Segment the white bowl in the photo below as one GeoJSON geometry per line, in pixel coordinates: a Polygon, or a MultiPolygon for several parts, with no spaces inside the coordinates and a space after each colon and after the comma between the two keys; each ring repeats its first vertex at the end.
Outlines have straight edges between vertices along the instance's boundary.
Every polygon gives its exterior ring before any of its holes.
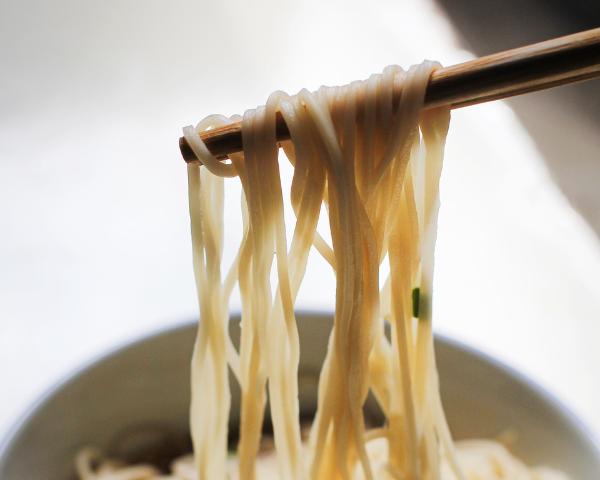
{"type": "MultiPolygon", "coordinates": [[[[73,459],[80,446],[93,445],[133,460],[140,459],[166,460],[189,449],[188,436],[189,364],[195,328],[194,324],[186,324],[147,337],[115,350],[85,366],[40,399],[17,423],[0,447],[0,479],[5,480],[62,480],[73,478],[73,459]]],[[[511,449],[529,464],[548,464],[569,473],[573,479],[596,479],[600,470],[600,452],[583,426],[561,405],[523,376],[481,353],[448,339],[438,337],[435,342],[443,402],[455,439],[492,437],[511,427],[519,434],[511,449]]],[[[300,313],[298,317],[301,342],[300,397],[302,414],[308,416],[314,412],[318,371],[325,352],[332,318],[328,314],[300,313]]],[[[378,417],[377,409],[371,401],[366,413],[376,422],[378,417]]],[[[233,387],[232,411],[236,411],[239,404],[238,389],[233,387]]],[[[234,433],[238,417],[231,415],[231,429],[234,433]]],[[[232,336],[237,337],[237,322],[232,322],[232,336]]]]}

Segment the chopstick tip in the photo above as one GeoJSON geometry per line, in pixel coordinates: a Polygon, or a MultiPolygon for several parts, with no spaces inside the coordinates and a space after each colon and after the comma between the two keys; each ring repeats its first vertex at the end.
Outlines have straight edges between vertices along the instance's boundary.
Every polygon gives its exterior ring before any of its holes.
{"type": "Polygon", "coordinates": [[[185,137],[179,137],[179,148],[182,156],[185,162],[188,163],[199,161],[189,145],[185,137]]]}

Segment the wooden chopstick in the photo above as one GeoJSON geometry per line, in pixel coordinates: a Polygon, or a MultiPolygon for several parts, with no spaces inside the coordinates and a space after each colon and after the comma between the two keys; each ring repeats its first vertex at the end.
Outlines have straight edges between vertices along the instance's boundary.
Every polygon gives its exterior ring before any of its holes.
{"type": "MultiPolygon", "coordinates": [[[[458,108],[594,78],[600,77],[600,28],[586,31],[490,55],[449,67],[439,69],[432,74],[425,98],[425,109],[446,105],[452,108],[458,108]]],[[[218,158],[225,159],[228,154],[242,151],[241,121],[230,125],[201,133],[201,137],[211,152],[218,158]]],[[[290,134],[282,117],[278,112],[276,120],[276,134],[278,140],[290,139],[290,134]]],[[[186,162],[199,161],[182,136],[179,140],[180,151],[186,162]]],[[[394,92],[394,102],[399,102],[399,92],[394,92]]]]}

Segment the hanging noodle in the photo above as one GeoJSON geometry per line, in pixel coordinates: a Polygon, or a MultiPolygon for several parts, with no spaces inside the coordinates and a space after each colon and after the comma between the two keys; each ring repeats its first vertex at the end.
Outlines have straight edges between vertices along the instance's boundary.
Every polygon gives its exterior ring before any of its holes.
{"type": "Polygon", "coordinates": [[[185,138],[204,166],[188,165],[194,268],[201,316],[192,361],[191,430],[195,456],[175,462],[172,475],[160,477],[151,466],[122,467],[106,461],[92,469],[98,454],[85,449],[76,462],[82,480],[185,479],[265,478],[265,473],[256,474],[266,400],[270,401],[277,465],[273,478],[292,480],[369,479],[565,479],[565,475],[545,469],[529,469],[495,441],[452,442],[441,403],[434,355],[431,316],[433,265],[443,151],[450,118],[449,109],[423,110],[426,84],[437,64],[425,62],[406,71],[393,65],[363,82],[290,96],[276,91],[263,106],[245,113],[242,120],[243,154],[231,155],[231,163],[219,163],[202,142],[198,133],[235,120],[211,115],[195,128],[184,128],[185,138]],[[335,319],[319,381],[318,405],[307,448],[302,444],[299,420],[298,389],[299,342],[294,305],[313,246],[336,271],[335,319]],[[222,277],[224,195],[223,178],[237,176],[242,184],[243,235],[238,254],[227,276],[222,277]],[[296,222],[288,250],[275,128],[276,110],[281,112],[292,138],[282,146],[294,169],[290,195],[296,222]],[[237,460],[227,459],[227,430],[230,402],[228,367],[232,370],[241,388],[241,415],[237,460]],[[227,334],[229,297],[237,281],[241,295],[241,339],[238,353],[227,334]],[[385,426],[367,432],[362,409],[368,393],[372,391],[387,419],[385,426]],[[322,204],[327,208],[332,245],[328,244],[316,231],[322,204]],[[389,262],[389,276],[380,289],[379,271],[383,262],[389,262]],[[399,104],[393,108],[393,91],[402,89],[399,104]],[[270,276],[274,267],[278,284],[272,290],[270,276]]]}

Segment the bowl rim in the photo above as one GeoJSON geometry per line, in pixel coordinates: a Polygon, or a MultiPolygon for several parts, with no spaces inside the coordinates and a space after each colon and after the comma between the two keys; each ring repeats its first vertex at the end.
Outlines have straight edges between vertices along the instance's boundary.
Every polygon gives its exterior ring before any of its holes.
{"type": "MultiPolygon", "coordinates": [[[[53,397],[66,387],[75,382],[93,368],[102,363],[141,343],[150,341],[166,334],[187,329],[193,327],[199,320],[188,320],[178,321],[138,334],[117,342],[112,346],[92,355],[78,366],[70,369],[29,403],[15,421],[11,423],[0,439],[0,468],[10,457],[11,450],[15,440],[26,425],[53,397]]],[[[559,414],[570,424],[574,427],[600,460],[600,442],[587,424],[561,400],[553,393],[511,365],[471,345],[456,339],[449,335],[434,332],[435,339],[445,344],[474,356],[510,377],[521,385],[526,387],[546,402],[550,408],[559,414]]],[[[296,317],[319,316],[333,316],[333,311],[314,309],[300,309],[295,311],[296,317]]],[[[230,314],[230,319],[239,317],[240,313],[235,311],[230,314]]]]}

